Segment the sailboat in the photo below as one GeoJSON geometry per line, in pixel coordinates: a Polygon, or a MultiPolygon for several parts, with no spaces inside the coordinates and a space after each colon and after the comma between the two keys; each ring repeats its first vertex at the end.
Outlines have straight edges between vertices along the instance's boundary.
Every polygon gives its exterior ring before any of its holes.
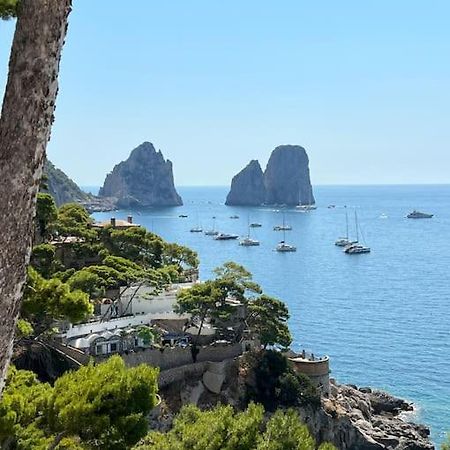
{"type": "Polygon", "coordinates": [[[201,233],[203,232],[203,228],[199,225],[198,217],[198,213],[196,214],[197,222],[196,226],[190,229],[190,232],[195,233],[201,233]]]}
{"type": "Polygon", "coordinates": [[[210,236],[216,236],[220,233],[215,229],[215,222],[216,218],[215,216],[211,219],[213,219],[213,224],[212,229],[205,231],[205,235],[210,236]]]}
{"type": "Polygon", "coordinates": [[[348,245],[344,248],[344,252],[347,254],[355,254],[370,253],[371,249],[370,248],[359,243],[359,230],[357,214],[356,209],[355,212],[355,216],[356,238],[356,242],[352,243],[348,245]]]}
{"type": "Polygon", "coordinates": [[[297,250],[297,248],[295,246],[287,244],[285,240],[285,231],[287,231],[283,229],[283,240],[276,246],[275,250],[278,252],[296,252],[297,250]]]}
{"type": "Polygon", "coordinates": [[[317,206],[313,203],[312,202],[312,194],[310,189],[309,194],[309,199],[308,204],[302,204],[301,201],[301,194],[299,194],[299,205],[296,206],[296,209],[302,212],[306,212],[317,209],[317,206]]]}
{"type": "Polygon", "coordinates": [[[345,205],[346,228],[346,233],[345,237],[341,237],[339,238],[335,241],[335,245],[341,247],[345,247],[351,244],[354,244],[358,242],[356,241],[351,241],[349,238],[349,232],[348,215],[347,208],[345,205]]]}
{"type": "Polygon", "coordinates": [[[248,232],[247,237],[246,237],[241,240],[240,239],[239,245],[244,246],[259,246],[260,244],[261,243],[257,240],[250,237],[250,231],[251,225],[249,222],[249,218],[248,221],[248,232]]]}
{"type": "Polygon", "coordinates": [[[288,231],[292,230],[292,227],[290,225],[286,225],[285,220],[285,214],[283,211],[283,224],[281,225],[277,225],[273,227],[273,230],[276,231],[288,231]]]}

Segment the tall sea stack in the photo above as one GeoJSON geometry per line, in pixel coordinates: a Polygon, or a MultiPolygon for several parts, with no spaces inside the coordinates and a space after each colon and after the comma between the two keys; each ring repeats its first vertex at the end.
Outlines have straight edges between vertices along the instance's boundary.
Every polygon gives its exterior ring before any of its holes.
{"type": "Polygon", "coordinates": [[[233,178],[230,191],[227,197],[226,204],[231,205],[254,206],[265,204],[271,205],[282,204],[293,206],[301,204],[314,204],[315,200],[313,195],[309,170],[309,159],[304,148],[297,145],[280,145],[273,150],[264,173],[262,171],[258,161],[254,160],[233,178]]]}
{"type": "Polygon", "coordinates": [[[100,196],[113,198],[117,206],[121,208],[134,207],[165,206],[175,206],[182,205],[182,200],[175,188],[171,161],[165,160],[161,152],[156,150],[151,142],[144,142],[132,151],[128,159],[116,165],[112,171],[106,177],[104,184],[99,193],[100,196]]]}

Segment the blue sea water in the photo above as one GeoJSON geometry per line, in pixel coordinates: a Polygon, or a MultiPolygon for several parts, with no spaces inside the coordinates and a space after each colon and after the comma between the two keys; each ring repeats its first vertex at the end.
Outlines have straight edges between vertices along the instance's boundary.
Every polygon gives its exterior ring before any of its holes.
{"type": "MultiPolygon", "coordinates": [[[[283,234],[272,230],[274,225],[282,223],[282,213],[268,207],[245,208],[224,206],[227,187],[187,187],[178,189],[185,203],[182,207],[131,211],[136,221],[170,241],[178,242],[197,250],[201,260],[201,278],[211,277],[212,268],[232,259],[248,268],[267,293],[283,300],[288,304],[291,316],[290,327],[294,337],[293,348],[310,350],[317,354],[328,354],[331,359],[332,376],[341,382],[372,386],[383,389],[414,402],[418,406],[417,420],[431,426],[433,441],[440,443],[450,425],[450,186],[318,186],[314,188],[318,209],[307,214],[286,208],[285,219],[294,229],[286,233],[286,241],[297,246],[297,253],[281,254],[273,251],[283,234]],[[333,242],[345,233],[345,210],[342,205],[347,205],[350,216],[356,208],[366,244],[373,250],[369,255],[346,255],[333,242]],[[261,241],[261,247],[240,247],[236,241],[220,242],[202,234],[189,232],[190,228],[199,224],[205,229],[212,228],[212,216],[217,216],[216,229],[246,235],[248,221],[262,223],[262,228],[252,229],[252,236],[261,241]],[[404,216],[413,209],[434,213],[435,217],[429,220],[408,220],[404,216]],[[229,218],[234,214],[241,216],[237,221],[229,218]],[[179,214],[188,214],[188,218],[178,218],[179,214]],[[330,204],[336,204],[336,209],[326,208],[330,204]]],[[[95,213],[95,219],[109,218],[112,213],[95,213]]],[[[114,212],[116,218],[124,218],[130,211],[114,212]]],[[[351,216],[350,231],[354,234],[354,225],[351,216]]]]}

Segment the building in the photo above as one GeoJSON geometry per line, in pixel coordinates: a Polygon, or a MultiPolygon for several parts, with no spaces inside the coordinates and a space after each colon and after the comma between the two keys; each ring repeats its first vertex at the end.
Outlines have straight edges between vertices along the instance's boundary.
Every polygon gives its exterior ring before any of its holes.
{"type": "Polygon", "coordinates": [[[115,229],[126,229],[134,227],[138,227],[141,225],[133,223],[133,218],[130,214],[126,220],[116,219],[115,217],[111,217],[109,221],[99,222],[92,224],[92,227],[96,228],[100,228],[111,227],[115,229]]]}

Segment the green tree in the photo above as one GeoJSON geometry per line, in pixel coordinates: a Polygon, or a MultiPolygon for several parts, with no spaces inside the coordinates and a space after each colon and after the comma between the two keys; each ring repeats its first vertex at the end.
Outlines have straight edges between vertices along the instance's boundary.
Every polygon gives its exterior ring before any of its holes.
{"type": "Polygon", "coordinates": [[[177,266],[181,270],[186,269],[195,269],[199,266],[199,261],[197,253],[187,247],[174,243],[165,243],[164,245],[162,258],[164,265],[173,265],[177,266]]]}
{"type": "Polygon", "coordinates": [[[0,19],[1,19],[7,20],[13,17],[16,17],[17,13],[17,10],[18,0],[0,0],[0,19]]]}
{"type": "Polygon", "coordinates": [[[450,433],[449,433],[446,438],[445,442],[443,442],[441,447],[442,449],[443,450],[450,450],[450,433]]]}
{"type": "Polygon", "coordinates": [[[36,212],[36,219],[38,226],[40,235],[43,240],[47,239],[52,232],[56,222],[58,213],[57,208],[55,202],[53,198],[50,194],[42,193],[37,193],[36,212]]]}
{"type": "Polygon", "coordinates": [[[266,295],[262,295],[248,302],[248,316],[246,320],[251,329],[257,333],[264,347],[277,345],[286,348],[291,344],[292,340],[287,322],[289,318],[289,312],[287,307],[282,301],[266,295]]]}
{"type": "Polygon", "coordinates": [[[67,283],[71,290],[79,290],[84,292],[88,294],[90,298],[99,298],[103,296],[105,292],[105,287],[104,280],[98,275],[87,268],[84,268],[75,272],[68,278],[67,283]]]}
{"type": "Polygon", "coordinates": [[[89,240],[95,239],[97,235],[96,231],[91,228],[92,220],[84,207],[76,203],[69,203],[61,206],[58,211],[58,218],[55,227],[59,236],[63,237],[73,236],[89,240]]]}
{"type": "Polygon", "coordinates": [[[145,365],[127,369],[122,359],[115,355],[102,364],[85,366],[73,372],[68,372],[58,379],[53,387],[45,383],[39,383],[32,372],[19,370],[11,366],[3,396],[0,402],[0,444],[7,442],[10,447],[19,450],[53,448],[52,445],[61,450],[92,449],[124,450],[129,448],[145,435],[148,427],[146,417],[148,413],[156,404],[158,370],[145,365]]]}
{"type": "Polygon", "coordinates": [[[33,247],[31,256],[30,263],[41,275],[47,278],[51,276],[55,269],[60,265],[58,261],[55,260],[56,247],[52,245],[43,243],[45,244],[40,244],[33,247]]]}

